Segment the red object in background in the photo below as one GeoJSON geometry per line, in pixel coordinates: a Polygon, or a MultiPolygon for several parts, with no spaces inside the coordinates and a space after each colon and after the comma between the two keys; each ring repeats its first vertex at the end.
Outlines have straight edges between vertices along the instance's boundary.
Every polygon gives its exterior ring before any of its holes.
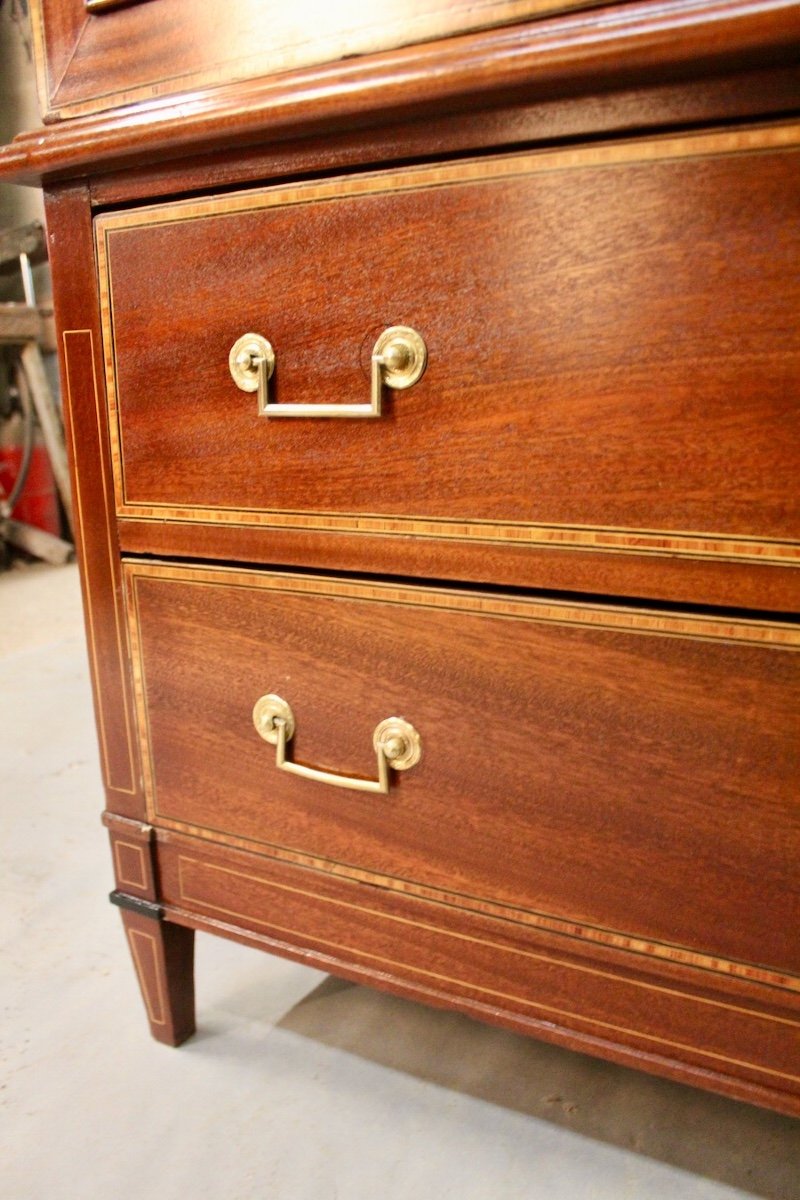
{"type": "MultiPolygon", "coordinates": [[[[47,451],[37,435],[31,456],[29,469],[24,488],[11,515],[15,519],[37,527],[56,536],[60,536],[60,518],[54,477],[47,451]]],[[[22,458],[22,446],[12,444],[0,444],[0,497],[5,498],[10,494],[19,471],[22,458]]]]}

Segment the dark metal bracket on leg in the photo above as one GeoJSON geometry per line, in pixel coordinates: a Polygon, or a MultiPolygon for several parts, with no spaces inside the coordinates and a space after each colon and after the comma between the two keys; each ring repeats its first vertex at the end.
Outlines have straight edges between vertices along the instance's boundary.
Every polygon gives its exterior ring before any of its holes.
{"type": "Polygon", "coordinates": [[[109,895],[109,899],[112,904],[122,909],[159,921],[164,919],[164,910],[162,905],[115,889],[109,895]]]}

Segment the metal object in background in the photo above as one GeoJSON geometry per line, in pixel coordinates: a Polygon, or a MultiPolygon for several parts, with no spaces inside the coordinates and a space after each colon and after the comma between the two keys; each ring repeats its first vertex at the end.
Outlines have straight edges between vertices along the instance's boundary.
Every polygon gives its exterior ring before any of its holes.
{"type": "Polygon", "coordinates": [[[0,302],[0,347],[5,347],[10,360],[9,371],[15,382],[17,404],[22,417],[22,447],[15,480],[7,496],[0,490],[0,540],[52,563],[63,563],[73,556],[73,545],[49,531],[11,517],[29,479],[35,450],[35,425],[38,424],[69,528],[72,529],[72,501],[61,417],[46,375],[42,347],[52,346],[50,313],[37,305],[31,266],[46,261],[46,247],[43,227],[37,222],[15,230],[0,231],[0,272],[19,271],[25,302],[0,302]]]}

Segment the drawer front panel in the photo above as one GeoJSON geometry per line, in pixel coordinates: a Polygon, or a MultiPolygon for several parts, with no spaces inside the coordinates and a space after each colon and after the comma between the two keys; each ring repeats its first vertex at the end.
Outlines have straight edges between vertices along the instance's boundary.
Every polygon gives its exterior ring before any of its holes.
{"type": "Polygon", "coordinates": [[[720,620],[427,589],[220,569],[127,563],[150,813],[155,824],[252,846],[383,886],[435,892],[460,905],[506,906],[523,919],[580,924],[607,938],[629,937],[798,973],[796,864],[800,845],[798,794],[799,631],[779,623],[720,620]],[[407,772],[391,774],[389,795],[371,795],[294,776],[276,769],[276,750],[257,735],[251,718],[254,702],[267,692],[288,699],[297,720],[289,755],[324,772],[376,777],[372,731],[385,717],[402,716],[422,737],[422,760],[407,772]]]}
{"type": "Polygon", "coordinates": [[[698,972],[680,979],[647,974],[640,955],[616,962],[586,956],[574,938],[541,939],[508,922],[492,920],[413,898],[361,887],[251,855],[207,849],[201,843],[173,835],[159,847],[159,872],[166,903],[198,917],[251,931],[280,951],[302,955],[304,961],[382,986],[407,984],[429,999],[462,1002],[467,1011],[535,1033],[549,1032],[576,1049],[658,1054],[661,1058],[744,1079],[796,1095],[800,1092],[800,1016],[796,997],[767,988],[741,995],[726,989],[730,982],[698,972]]]}
{"type": "Polygon", "coordinates": [[[119,514],[132,517],[497,540],[771,557],[793,555],[800,528],[796,485],[800,439],[800,159],[795,128],[779,127],[455,163],[147,209],[99,218],[98,237],[119,514]],[[238,390],[229,371],[228,352],[240,336],[253,330],[269,339],[277,356],[271,396],[282,405],[368,403],[371,350],[381,330],[397,323],[415,328],[426,340],[429,364],[420,381],[405,391],[385,391],[384,415],[377,420],[259,417],[255,395],[238,390]]]}

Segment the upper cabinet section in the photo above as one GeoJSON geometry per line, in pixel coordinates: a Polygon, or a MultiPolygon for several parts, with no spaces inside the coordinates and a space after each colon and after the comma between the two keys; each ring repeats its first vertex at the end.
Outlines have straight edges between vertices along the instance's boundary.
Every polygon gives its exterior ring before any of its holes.
{"type": "Polygon", "coordinates": [[[272,75],[527,20],[541,15],[591,7],[599,0],[374,0],[370,4],[359,0],[294,0],[293,4],[266,0],[206,0],[201,4],[190,4],[188,0],[32,0],[31,11],[39,73],[40,104],[47,122],[233,82],[272,75]]]}
{"type": "MultiPolygon", "coordinates": [[[[129,0],[120,7],[106,0],[33,0],[31,10],[43,112],[49,128],[21,134],[0,151],[0,177],[33,186],[214,155],[224,156],[312,137],[319,148],[329,136],[357,140],[364,132],[413,122],[462,120],[463,129],[447,150],[477,150],[487,144],[521,145],[581,134],[725,121],[796,111],[800,0],[624,0],[604,7],[593,0],[391,0],[358,5],[352,0],[298,0],[293,4],[228,0],[129,0]],[[509,119],[481,133],[468,127],[477,113],[498,113],[502,107],[509,119]]],[[[398,157],[415,157],[407,142],[398,157]]],[[[182,190],[172,179],[166,191],[182,190]]]]}

